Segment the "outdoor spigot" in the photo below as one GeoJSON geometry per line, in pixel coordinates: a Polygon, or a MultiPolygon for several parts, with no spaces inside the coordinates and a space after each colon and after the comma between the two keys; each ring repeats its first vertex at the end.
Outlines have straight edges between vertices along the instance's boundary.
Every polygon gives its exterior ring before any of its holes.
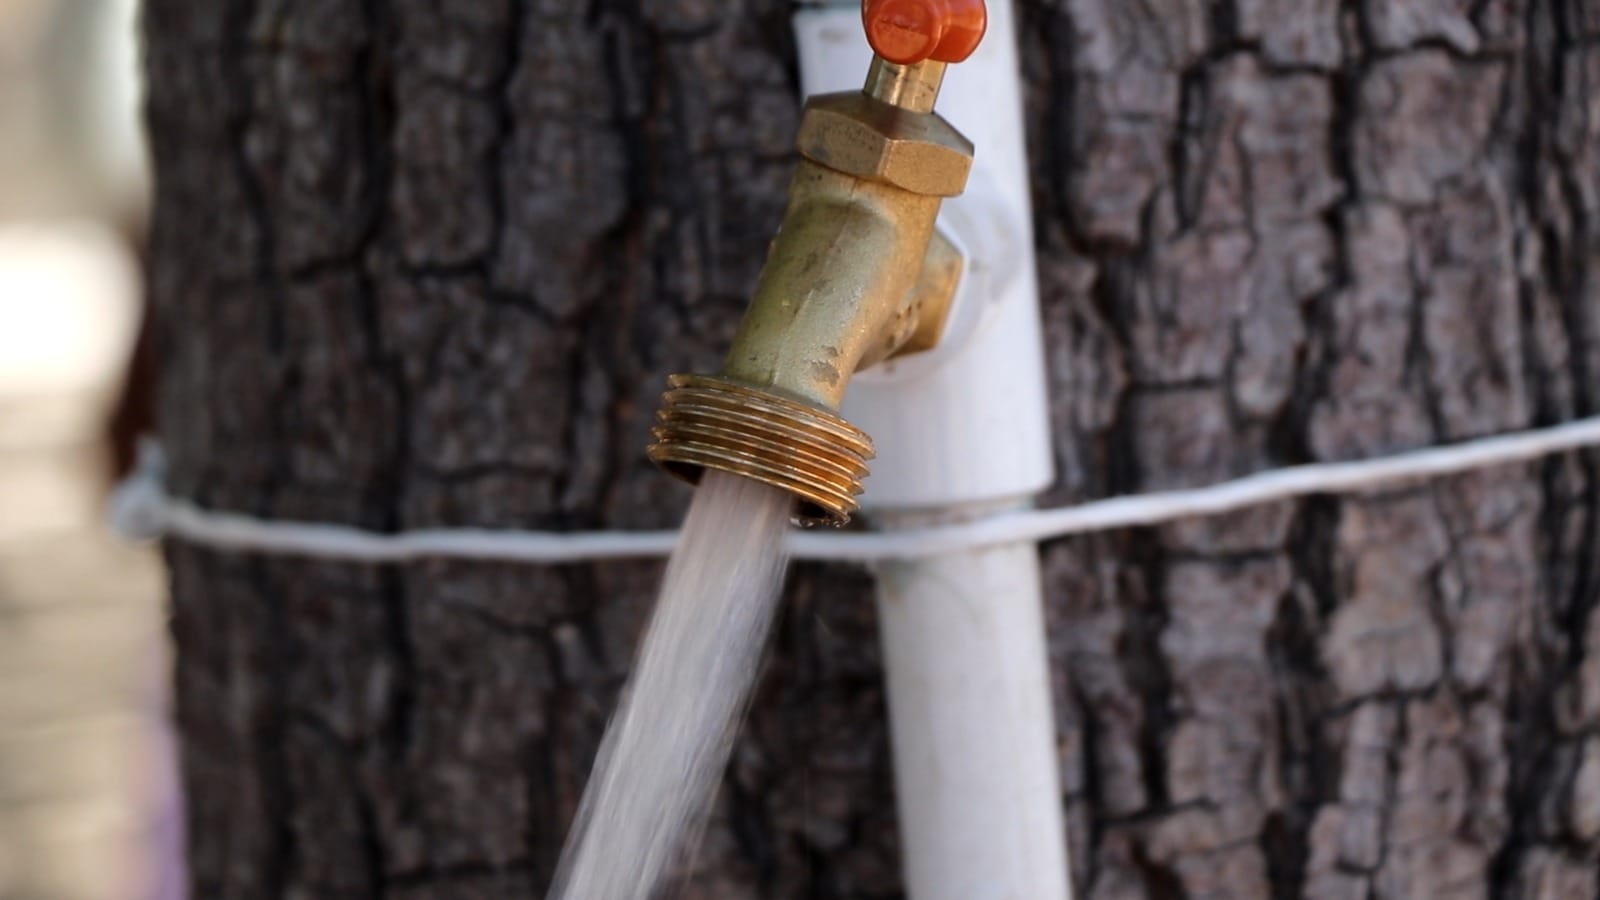
{"type": "Polygon", "coordinates": [[[873,452],[871,439],[836,413],[852,374],[893,356],[931,349],[941,336],[963,265],[959,252],[934,229],[942,199],[962,193],[972,164],[973,145],[933,110],[947,63],[966,59],[983,35],[986,19],[982,0],[867,0],[862,7],[863,24],[875,53],[863,90],[812,97],[806,105],[796,142],[802,158],[790,187],[788,209],[723,368],[717,376],[672,375],[647,454],[665,470],[695,483],[707,466],[762,481],[795,494],[800,522],[844,524],[855,510],[873,452]]]}

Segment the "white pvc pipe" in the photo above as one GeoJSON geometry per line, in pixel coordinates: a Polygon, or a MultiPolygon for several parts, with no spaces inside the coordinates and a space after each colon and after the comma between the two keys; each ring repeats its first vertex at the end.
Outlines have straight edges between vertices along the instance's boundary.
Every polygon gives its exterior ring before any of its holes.
{"type": "MultiPolygon", "coordinates": [[[[1070,898],[1052,705],[1048,679],[1037,551],[1033,544],[1013,544],[931,558],[878,564],[878,606],[887,677],[903,865],[909,896],[918,900],[1063,900],[1070,898]]],[[[885,526],[914,526],[922,523],[889,520],[885,526]]]]}
{"type": "MultiPolygon", "coordinates": [[[[876,567],[905,879],[912,900],[1069,900],[1070,891],[1036,544],[1017,542],[883,563],[876,567]]],[[[1021,106],[1021,87],[1009,0],[989,0],[990,31],[975,55],[947,72],[937,110],[974,141],[977,151],[967,193],[946,203],[939,225],[963,250],[968,265],[941,348],[854,377],[842,411],[874,438],[878,452],[862,503],[872,524],[886,532],[960,523],[1026,504],[1053,476],[1021,106]]],[[[808,94],[859,88],[870,57],[862,31],[859,3],[854,1],[802,11],[795,19],[803,87],[808,94]]]]}

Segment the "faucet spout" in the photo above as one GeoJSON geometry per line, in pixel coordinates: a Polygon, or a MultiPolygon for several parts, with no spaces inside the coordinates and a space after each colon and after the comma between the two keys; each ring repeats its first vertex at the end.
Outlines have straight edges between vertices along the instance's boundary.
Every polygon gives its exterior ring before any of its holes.
{"type": "Polygon", "coordinates": [[[798,143],[803,158],[790,187],[788,211],[719,376],[672,376],[648,455],[671,473],[695,482],[705,467],[722,469],[778,486],[796,495],[801,522],[843,524],[855,509],[872,453],[870,439],[836,414],[852,374],[898,354],[928,349],[937,342],[960,275],[961,257],[934,228],[943,198],[961,193],[972,161],[972,145],[931,109],[945,65],[935,60],[900,66],[876,58],[863,91],[813,97],[803,116],[798,143]]]}

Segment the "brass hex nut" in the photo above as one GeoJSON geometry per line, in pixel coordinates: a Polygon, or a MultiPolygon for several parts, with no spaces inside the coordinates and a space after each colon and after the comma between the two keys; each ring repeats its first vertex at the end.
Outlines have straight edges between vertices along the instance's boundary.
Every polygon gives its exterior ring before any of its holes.
{"type": "Polygon", "coordinates": [[[962,193],[972,164],[973,144],[937,114],[913,112],[878,101],[859,91],[817,96],[808,102],[799,130],[798,149],[808,159],[843,173],[884,182],[921,195],[947,197],[962,193]]]}

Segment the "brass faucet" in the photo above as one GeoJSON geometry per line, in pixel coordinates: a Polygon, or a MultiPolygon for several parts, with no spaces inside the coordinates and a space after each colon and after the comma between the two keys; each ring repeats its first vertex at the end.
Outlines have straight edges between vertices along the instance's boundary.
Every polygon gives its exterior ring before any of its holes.
{"type": "MultiPolygon", "coordinates": [[[[960,253],[934,228],[942,199],[962,193],[972,162],[972,144],[933,110],[947,62],[927,56],[937,39],[906,51],[907,38],[927,30],[927,19],[907,21],[903,9],[918,0],[886,0],[864,6],[864,18],[876,52],[863,90],[813,97],[804,110],[797,142],[802,158],[790,188],[787,212],[720,375],[672,375],[648,452],[653,462],[694,483],[707,467],[740,474],[786,490],[798,497],[797,518],[804,523],[844,524],[855,510],[873,451],[870,438],[836,414],[853,373],[894,356],[931,349],[941,336],[963,265],[960,253]]],[[[959,48],[937,55],[956,62],[970,54],[983,32],[982,3],[977,1],[978,27],[959,48]]],[[[970,23],[972,0],[941,0],[961,7],[970,23]]]]}

